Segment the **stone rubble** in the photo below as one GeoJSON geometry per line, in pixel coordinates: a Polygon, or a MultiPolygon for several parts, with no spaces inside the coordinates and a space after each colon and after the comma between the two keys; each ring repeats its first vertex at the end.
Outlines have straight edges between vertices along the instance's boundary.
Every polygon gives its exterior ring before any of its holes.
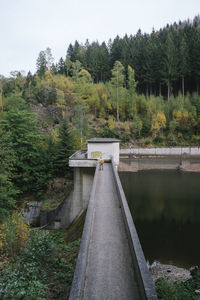
{"type": "Polygon", "coordinates": [[[192,277],[189,270],[175,266],[171,265],[167,265],[156,262],[157,263],[153,263],[153,265],[149,266],[149,269],[152,276],[154,282],[161,277],[165,277],[164,276],[168,277],[169,282],[172,282],[176,280],[184,281],[192,277]]]}

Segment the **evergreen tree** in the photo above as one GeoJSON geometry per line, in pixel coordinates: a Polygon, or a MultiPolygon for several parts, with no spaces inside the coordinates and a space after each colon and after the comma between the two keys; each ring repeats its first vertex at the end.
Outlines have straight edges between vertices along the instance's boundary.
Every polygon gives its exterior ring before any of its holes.
{"type": "Polygon", "coordinates": [[[101,70],[100,63],[101,65],[100,54],[101,56],[100,52],[101,52],[99,43],[97,42],[93,42],[92,44],[87,47],[86,55],[87,69],[91,75],[94,81],[97,82],[100,80],[101,80],[101,70]]]}
{"type": "Polygon", "coordinates": [[[71,134],[67,123],[65,119],[60,126],[59,129],[58,143],[57,144],[54,155],[54,169],[56,174],[62,175],[66,176],[70,174],[69,161],[69,157],[73,154],[74,150],[73,139],[71,134]]]}
{"type": "Polygon", "coordinates": [[[172,37],[172,33],[168,32],[167,36],[165,52],[164,69],[163,76],[164,80],[167,85],[168,91],[168,101],[172,90],[172,84],[178,77],[178,52],[176,48],[172,37]]]}
{"type": "Polygon", "coordinates": [[[193,25],[192,29],[190,32],[190,52],[191,66],[192,78],[196,85],[196,92],[199,93],[199,87],[200,69],[200,54],[199,56],[200,50],[200,29],[199,25],[196,24],[196,26],[193,25]]]}
{"type": "Polygon", "coordinates": [[[60,74],[65,75],[66,73],[66,67],[65,62],[62,57],[61,57],[57,65],[57,72],[60,74]]]}
{"type": "Polygon", "coordinates": [[[39,195],[44,189],[48,185],[48,181],[50,177],[47,164],[48,158],[47,152],[45,148],[42,143],[43,142],[43,138],[37,126],[37,122],[33,114],[24,109],[22,110],[17,109],[13,108],[4,114],[4,118],[0,123],[0,128],[6,132],[10,132],[10,142],[12,143],[14,152],[16,157],[16,160],[14,164],[11,178],[13,182],[16,186],[22,193],[26,192],[33,192],[39,195]]]}
{"type": "Polygon", "coordinates": [[[110,52],[111,62],[111,66],[113,66],[116,61],[121,61],[122,47],[122,41],[118,35],[117,36],[113,41],[112,45],[111,46],[110,52]]]}
{"type": "Polygon", "coordinates": [[[189,73],[189,63],[188,59],[189,59],[188,47],[185,39],[184,36],[183,36],[180,43],[180,52],[179,56],[180,62],[179,69],[180,75],[182,82],[182,92],[183,98],[185,95],[185,78],[189,73]]]}
{"type": "Polygon", "coordinates": [[[47,70],[48,69],[47,64],[46,54],[45,51],[40,51],[39,55],[37,59],[36,66],[37,71],[37,75],[42,78],[47,70]]]}
{"type": "Polygon", "coordinates": [[[99,75],[100,81],[106,82],[109,78],[110,80],[110,59],[108,49],[105,42],[103,42],[100,47],[99,60],[100,69],[99,70],[100,74],[99,75]]]}

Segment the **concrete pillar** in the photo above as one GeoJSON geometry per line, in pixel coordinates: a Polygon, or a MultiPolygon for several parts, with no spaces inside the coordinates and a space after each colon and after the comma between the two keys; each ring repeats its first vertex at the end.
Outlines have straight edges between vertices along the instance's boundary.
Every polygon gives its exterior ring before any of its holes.
{"type": "Polygon", "coordinates": [[[83,209],[86,209],[88,206],[89,201],[92,187],[94,175],[95,169],[93,168],[83,168],[82,173],[82,197],[83,209]]]}
{"type": "Polygon", "coordinates": [[[73,195],[71,203],[70,212],[70,222],[72,219],[73,221],[75,217],[80,214],[83,208],[82,197],[83,182],[82,181],[82,172],[81,168],[75,167],[74,170],[74,188],[73,195]]]}

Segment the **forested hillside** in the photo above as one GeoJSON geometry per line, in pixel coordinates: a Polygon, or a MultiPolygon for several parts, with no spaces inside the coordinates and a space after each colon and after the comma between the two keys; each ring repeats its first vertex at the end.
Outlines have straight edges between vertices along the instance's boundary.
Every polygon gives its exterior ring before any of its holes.
{"type": "Polygon", "coordinates": [[[76,150],[85,147],[85,142],[87,138],[96,136],[121,138],[123,144],[146,146],[157,145],[157,146],[200,145],[199,133],[200,129],[200,98],[199,93],[200,71],[200,18],[196,17],[193,21],[186,21],[171,25],[150,34],[142,34],[140,30],[133,36],[117,37],[108,43],[87,42],[83,46],[76,41],[74,45],[69,45],[65,59],[61,58],[58,63],[54,63],[50,47],[40,52],[36,63],[37,69],[35,74],[28,73],[25,77],[23,72],[13,71],[9,78],[0,76],[0,197],[1,217],[5,216],[17,206],[25,195],[30,194],[40,197],[54,176],[69,176],[68,157],[76,150]]]}
{"type": "Polygon", "coordinates": [[[22,71],[12,71],[9,78],[0,74],[0,299],[46,299],[65,298],[70,289],[79,241],[66,245],[67,239],[63,231],[53,239],[47,232],[30,230],[19,211],[30,199],[50,203],[48,196],[51,190],[53,180],[61,178],[70,182],[71,172],[68,166],[69,156],[77,150],[85,148],[87,137],[110,137],[121,138],[121,146],[177,146],[181,145],[200,146],[200,97],[199,93],[200,75],[200,16],[191,21],[185,21],[166,26],[158,31],[152,30],[151,34],[142,33],[139,29],[136,35],[120,37],[102,43],[86,41],[84,45],[77,41],[66,49],[66,56],[55,63],[50,48],[41,51],[36,62],[36,72],[26,74],[22,71]]]}

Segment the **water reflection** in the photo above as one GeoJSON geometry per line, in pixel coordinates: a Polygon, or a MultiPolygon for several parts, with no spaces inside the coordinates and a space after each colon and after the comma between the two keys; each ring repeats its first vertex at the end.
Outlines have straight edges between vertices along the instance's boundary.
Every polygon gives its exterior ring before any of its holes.
{"type": "Polygon", "coordinates": [[[151,262],[157,260],[163,263],[172,263],[178,266],[189,267],[196,264],[200,265],[200,238],[199,240],[200,232],[200,175],[196,173],[183,173],[176,171],[161,171],[141,171],[137,173],[130,173],[126,172],[120,173],[121,180],[137,230],[146,258],[151,262]]]}

